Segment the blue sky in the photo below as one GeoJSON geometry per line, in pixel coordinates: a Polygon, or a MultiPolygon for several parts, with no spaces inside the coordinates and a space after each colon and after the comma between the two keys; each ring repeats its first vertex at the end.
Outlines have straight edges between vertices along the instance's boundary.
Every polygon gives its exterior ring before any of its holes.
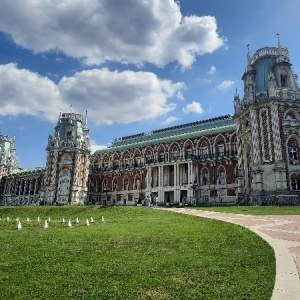
{"type": "Polygon", "coordinates": [[[28,169],[45,165],[47,139],[56,124],[60,111],[69,112],[72,104],[72,111],[81,114],[88,112],[88,123],[93,150],[109,146],[113,139],[119,137],[233,113],[233,96],[236,90],[243,96],[242,75],[246,66],[247,44],[249,44],[251,56],[257,49],[267,46],[277,46],[276,32],[280,34],[281,45],[289,49],[292,64],[296,73],[300,71],[299,53],[300,49],[298,14],[300,10],[300,0],[280,0],[184,0],[180,1],[166,0],[85,0],[60,1],[0,0],[0,123],[1,133],[16,137],[16,152],[19,158],[19,166],[28,169]]]}

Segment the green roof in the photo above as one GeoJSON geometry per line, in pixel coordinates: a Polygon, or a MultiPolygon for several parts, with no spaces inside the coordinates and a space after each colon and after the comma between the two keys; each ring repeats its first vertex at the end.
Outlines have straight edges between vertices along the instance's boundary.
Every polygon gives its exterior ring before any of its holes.
{"type": "Polygon", "coordinates": [[[149,133],[143,133],[125,137],[119,139],[115,139],[111,146],[105,149],[100,150],[96,151],[93,155],[107,153],[127,149],[135,147],[145,146],[184,139],[202,136],[235,130],[236,128],[235,122],[232,116],[227,115],[216,118],[175,126],[153,131],[149,133]]]}

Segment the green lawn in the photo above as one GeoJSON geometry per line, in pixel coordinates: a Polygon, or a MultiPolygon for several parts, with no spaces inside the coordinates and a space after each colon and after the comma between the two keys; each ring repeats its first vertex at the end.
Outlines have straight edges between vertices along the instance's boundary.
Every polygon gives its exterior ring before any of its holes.
{"type": "Polygon", "coordinates": [[[202,210],[228,213],[241,214],[263,215],[300,215],[300,206],[206,206],[204,207],[187,207],[190,208],[202,210]]]}
{"type": "Polygon", "coordinates": [[[81,206],[49,207],[0,207],[0,243],[1,247],[0,266],[0,299],[127,299],[231,299],[270,299],[275,280],[275,261],[273,249],[263,240],[245,228],[224,222],[142,207],[109,207],[105,208],[81,206]],[[84,226],[84,219],[92,215],[96,222],[88,226],[84,226]],[[69,229],[65,223],[61,223],[62,216],[73,221],[73,227],[69,229]],[[22,230],[16,230],[15,217],[21,218],[22,230]],[[44,219],[51,217],[49,228],[43,229],[44,219]],[[101,223],[99,219],[102,214],[105,218],[105,223],[101,223]],[[76,216],[81,220],[79,224],[74,223],[76,216]],[[37,223],[38,215],[42,221],[37,223]],[[5,219],[10,215],[11,221],[5,219]],[[30,221],[26,222],[28,216],[30,221]]]}

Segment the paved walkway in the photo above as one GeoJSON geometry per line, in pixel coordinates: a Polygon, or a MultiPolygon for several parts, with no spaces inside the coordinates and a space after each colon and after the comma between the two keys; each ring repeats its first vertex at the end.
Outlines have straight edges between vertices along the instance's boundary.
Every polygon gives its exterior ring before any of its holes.
{"type": "Polygon", "coordinates": [[[163,209],[181,213],[203,217],[216,219],[241,225],[248,228],[260,236],[272,246],[275,252],[276,260],[276,275],[275,284],[272,297],[272,300],[300,300],[300,281],[299,277],[300,271],[300,216],[260,216],[236,214],[212,212],[183,208],[161,208],[163,209]]]}

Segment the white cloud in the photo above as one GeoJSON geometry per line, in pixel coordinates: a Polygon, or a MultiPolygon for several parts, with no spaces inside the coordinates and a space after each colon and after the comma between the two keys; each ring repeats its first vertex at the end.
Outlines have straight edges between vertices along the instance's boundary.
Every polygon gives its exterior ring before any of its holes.
{"type": "Polygon", "coordinates": [[[174,116],[171,116],[167,118],[163,123],[165,125],[167,125],[175,122],[176,121],[181,120],[179,118],[174,116]]]}
{"type": "Polygon", "coordinates": [[[231,87],[235,84],[235,81],[227,80],[222,81],[217,87],[220,90],[225,90],[231,87]]]}
{"type": "Polygon", "coordinates": [[[23,115],[29,115],[36,116],[52,121],[56,120],[60,109],[66,109],[66,105],[61,100],[59,91],[56,85],[50,80],[37,74],[25,69],[18,69],[15,64],[7,64],[5,65],[0,65],[0,115],[8,115],[12,116],[23,115]]]}
{"type": "Polygon", "coordinates": [[[187,105],[187,106],[183,108],[183,112],[186,114],[193,113],[201,114],[205,111],[204,110],[199,102],[193,102],[187,105]]]}
{"type": "Polygon", "coordinates": [[[216,73],[216,67],[215,66],[211,66],[209,71],[207,73],[211,75],[216,73]]]}
{"type": "Polygon", "coordinates": [[[63,77],[58,86],[63,98],[69,103],[72,103],[75,108],[79,111],[84,111],[88,108],[89,118],[100,124],[111,124],[115,122],[122,123],[129,123],[153,118],[164,115],[175,109],[176,105],[168,102],[169,98],[176,97],[184,86],[182,82],[174,83],[168,80],[160,80],[154,73],[126,71],[120,72],[116,71],[112,72],[105,68],[103,69],[96,69],[79,72],[72,77],[63,77]]]}
{"type": "Polygon", "coordinates": [[[216,20],[213,16],[182,16],[179,5],[172,0],[102,0],[84,1],[80,0],[64,1],[51,0],[41,1],[23,0],[21,6],[18,1],[2,0],[0,4],[0,30],[10,34],[15,42],[38,53],[54,50],[59,50],[70,56],[83,60],[88,65],[99,65],[106,61],[117,61],[125,63],[133,63],[138,65],[149,62],[161,67],[172,61],[177,61],[183,69],[189,68],[195,60],[196,56],[214,52],[214,51],[225,44],[225,38],[219,37],[216,20]]]}
{"type": "Polygon", "coordinates": [[[184,88],[184,84],[180,82],[174,83],[168,80],[161,80],[155,74],[148,72],[138,72],[128,71],[120,72],[116,71],[112,72],[107,69],[96,69],[79,72],[71,77],[63,77],[58,85],[46,77],[41,76],[28,70],[22,69],[18,69],[15,64],[9,64],[5,65],[0,65],[0,115],[8,115],[12,116],[25,115],[31,115],[53,121],[57,120],[59,110],[67,111],[72,103],[75,111],[82,112],[88,110],[89,114],[89,118],[97,123],[110,124],[117,122],[122,123],[128,123],[145,120],[164,115],[175,109],[176,105],[170,101],[171,98],[182,97],[180,91],[184,88]]]}
{"type": "Polygon", "coordinates": [[[91,153],[95,153],[93,152],[100,150],[108,148],[106,147],[108,146],[101,145],[97,145],[97,143],[93,140],[91,140],[91,153]]]}

